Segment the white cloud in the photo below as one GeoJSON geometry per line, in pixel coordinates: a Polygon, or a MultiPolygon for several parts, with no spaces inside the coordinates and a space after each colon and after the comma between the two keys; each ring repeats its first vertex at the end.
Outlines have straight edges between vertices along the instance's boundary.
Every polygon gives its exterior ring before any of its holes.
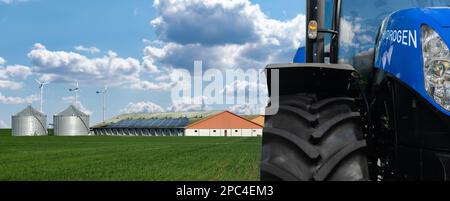
{"type": "Polygon", "coordinates": [[[305,16],[301,14],[288,21],[281,21],[268,18],[261,10],[257,4],[252,4],[247,0],[226,1],[212,0],[207,1],[193,0],[183,0],[179,1],[155,1],[154,6],[161,15],[150,23],[155,27],[158,37],[158,44],[149,44],[144,51],[144,63],[147,67],[160,65],[166,67],[184,68],[195,60],[203,60],[206,67],[213,68],[230,68],[234,67],[247,68],[262,68],[269,63],[290,62],[299,46],[305,42],[305,16]]]}
{"type": "Polygon", "coordinates": [[[159,73],[157,77],[151,80],[147,80],[143,79],[137,81],[131,84],[130,87],[131,89],[140,90],[158,90],[169,91],[174,87],[180,84],[184,85],[184,87],[189,88],[190,88],[191,84],[190,83],[186,83],[182,80],[186,75],[187,74],[186,70],[182,69],[167,68],[163,68],[165,69],[159,73]]]}
{"type": "Polygon", "coordinates": [[[40,50],[45,50],[46,48],[43,44],[39,43],[35,43],[33,46],[33,49],[40,50]]]}
{"type": "Polygon", "coordinates": [[[130,86],[131,89],[142,90],[169,90],[170,88],[170,84],[168,83],[159,83],[146,80],[141,80],[137,82],[135,82],[132,84],[130,86]]]}
{"type": "Polygon", "coordinates": [[[340,34],[340,42],[344,48],[362,48],[366,44],[370,44],[371,47],[375,43],[375,39],[371,35],[377,34],[373,31],[378,29],[376,27],[372,27],[368,24],[362,24],[364,23],[361,18],[355,17],[344,16],[341,20],[341,30],[342,34],[340,34]]]}
{"type": "Polygon", "coordinates": [[[79,46],[74,47],[75,49],[76,50],[82,52],[87,52],[91,54],[95,54],[101,52],[99,51],[101,50],[96,47],[85,47],[81,45],[79,46]]]}
{"type": "Polygon", "coordinates": [[[164,112],[165,110],[160,106],[152,102],[146,102],[142,101],[144,102],[138,102],[136,103],[132,102],[127,105],[124,109],[120,110],[120,112],[125,113],[155,113],[164,112]]]}
{"type": "Polygon", "coordinates": [[[152,41],[146,38],[144,38],[143,40],[142,38],[142,43],[146,45],[148,45],[152,43],[152,41]]]}
{"type": "Polygon", "coordinates": [[[6,80],[1,80],[0,78],[0,89],[4,89],[17,90],[22,88],[23,86],[23,84],[19,82],[17,82],[6,80]]]}
{"type": "Polygon", "coordinates": [[[8,126],[4,121],[0,120],[0,128],[7,128],[8,126]]]}
{"type": "Polygon", "coordinates": [[[29,76],[32,75],[32,69],[26,66],[20,65],[11,65],[13,66],[9,66],[2,68],[1,66],[0,69],[0,79],[16,78],[25,79],[29,76]]]}
{"type": "MultiPolygon", "coordinates": [[[[144,49],[144,51],[147,56],[144,57],[142,66],[150,72],[159,72],[159,70],[156,64],[155,65],[156,61],[154,57],[148,55],[155,55],[157,57],[163,57],[165,53],[163,50],[150,46],[149,46],[144,49]]],[[[150,44],[152,44],[151,42],[150,44]]]]}
{"type": "Polygon", "coordinates": [[[211,109],[206,105],[204,104],[205,100],[209,97],[202,96],[204,97],[187,97],[187,96],[176,100],[172,100],[172,105],[166,109],[169,111],[176,112],[180,112],[199,111],[205,111],[211,109]],[[203,103],[201,104],[195,104],[197,103],[203,103]]]}
{"type": "Polygon", "coordinates": [[[356,46],[356,44],[354,42],[355,37],[357,32],[361,31],[361,24],[360,24],[355,21],[351,21],[350,19],[346,18],[342,18],[341,21],[341,26],[342,34],[340,34],[340,42],[345,46],[356,46]]]}
{"type": "Polygon", "coordinates": [[[1,57],[0,58],[0,89],[4,89],[17,90],[22,88],[24,83],[20,82],[25,79],[31,75],[32,73],[32,69],[26,66],[20,65],[2,66],[6,64],[6,60],[1,57]]]}
{"type": "Polygon", "coordinates": [[[140,62],[136,59],[128,57],[129,58],[122,58],[117,55],[117,53],[110,51],[102,57],[94,58],[89,58],[83,55],[74,52],[56,51],[49,51],[44,45],[37,43],[32,50],[28,53],[28,57],[33,65],[33,68],[36,73],[41,76],[41,80],[56,82],[73,82],[77,80],[81,82],[89,84],[91,83],[100,84],[117,85],[139,81],[139,77],[141,73],[141,69],[140,62]]]}
{"type": "Polygon", "coordinates": [[[259,35],[255,33],[256,26],[251,18],[258,14],[259,7],[254,5],[250,5],[250,2],[246,0],[224,1],[212,0],[207,1],[193,0],[167,1],[162,1],[156,0],[153,5],[160,11],[160,16],[150,22],[155,27],[160,40],[168,41],[183,44],[190,44],[194,43],[207,44],[211,45],[232,43],[241,44],[252,41],[258,40],[259,35]]]}
{"type": "Polygon", "coordinates": [[[62,97],[62,101],[66,102],[64,103],[72,104],[78,109],[84,113],[91,116],[93,113],[92,111],[88,109],[82,104],[80,100],[77,100],[77,102],[75,102],[75,97],[73,96],[65,96],[67,97],[62,97]]]}
{"type": "MultiPolygon", "coordinates": [[[[76,81],[87,84],[93,84],[115,86],[120,86],[127,88],[141,90],[169,90],[178,82],[173,79],[179,79],[179,69],[165,68],[162,72],[156,65],[146,63],[147,59],[141,64],[139,60],[130,57],[123,58],[113,51],[109,51],[102,57],[91,58],[79,53],[62,51],[55,51],[49,50],[42,44],[36,43],[33,48],[27,55],[33,65],[32,69],[35,74],[39,76],[39,80],[57,83],[72,83],[76,81]],[[163,81],[154,79],[154,77],[159,77],[166,74],[170,79],[163,81]]],[[[2,83],[11,87],[14,83],[2,83]]],[[[14,87],[19,88],[17,84],[14,87]]]]}
{"type": "Polygon", "coordinates": [[[359,41],[362,43],[367,43],[365,44],[370,43],[374,43],[375,39],[371,36],[367,34],[364,34],[359,37],[359,41]]]}
{"type": "Polygon", "coordinates": [[[230,107],[229,110],[230,111],[237,114],[244,115],[263,115],[265,112],[265,105],[257,104],[242,104],[240,105],[235,105],[230,107]]]}
{"type": "Polygon", "coordinates": [[[23,103],[31,104],[38,101],[39,99],[37,95],[32,95],[22,98],[24,97],[12,97],[3,95],[0,91],[0,103],[3,104],[13,105],[18,104],[25,104],[23,103]]]}

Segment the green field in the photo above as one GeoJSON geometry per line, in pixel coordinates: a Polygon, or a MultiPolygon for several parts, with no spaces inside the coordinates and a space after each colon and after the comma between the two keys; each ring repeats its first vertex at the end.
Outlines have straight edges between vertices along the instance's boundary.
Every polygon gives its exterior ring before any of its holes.
{"type": "Polygon", "coordinates": [[[261,138],[210,138],[188,137],[56,137],[52,136],[42,137],[10,137],[10,130],[0,130],[0,181],[10,180],[29,181],[87,181],[170,181],[174,180],[195,181],[250,181],[259,179],[259,166],[261,138]]]}

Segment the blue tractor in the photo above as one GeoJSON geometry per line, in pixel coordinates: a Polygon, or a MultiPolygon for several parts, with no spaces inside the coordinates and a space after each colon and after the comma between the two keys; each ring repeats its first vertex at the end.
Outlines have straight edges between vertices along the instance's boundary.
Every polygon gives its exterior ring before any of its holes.
{"type": "Polygon", "coordinates": [[[266,69],[270,99],[266,114],[261,163],[261,179],[265,181],[292,180],[296,181],[423,180],[450,180],[450,0],[398,0],[394,1],[380,0],[351,1],[331,0],[307,0],[306,17],[306,46],[299,49],[293,63],[268,65],[266,69]]]}

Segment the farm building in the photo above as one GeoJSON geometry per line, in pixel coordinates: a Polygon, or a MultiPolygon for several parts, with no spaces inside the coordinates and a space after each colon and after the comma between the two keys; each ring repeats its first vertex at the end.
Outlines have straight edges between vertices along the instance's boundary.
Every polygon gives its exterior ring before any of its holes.
{"type": "Polygon", "coordinates": [[[78,109],[72,105],[68,107],[68,108],[57,114],[53,116],[54,128],[54,136],[85,136],[90,134],[89,121],[89,116],[78,109]]]}
{"type": "Polygon", "coordinates": [[[23,110],[16,114],[12,116],[12,135],[15,136],[40,136],[47,135],[47,116],[44,114],[38,111],[31,106],[28,106],[23,110]]]}
{"type": "Polygon", "coordinates": [[[263,126],[260,125],[245,118],[235,114],[228,111],[225,111],[192,124],[187,126],[185,132],[185,136],[211,136],[234,137],[251,137],[262,136],[262,132],[263,126]]]}
{"type": "Polygon", "coordinates": [[[265,121],[265,117],[262,115],[247,115],[243,116],[243,117],[255,123],[264,127],[265,121]]]}
{"type": "Polygon", "coordinates": [[[184,134],[185,127],[193,123],[218,113],[217,111],[211,111],[207,112],[188,112],[178,113],[174,112],[164,113],[154,113],[126,114],[118,116],[94,126],[92,129],[95,135],[122,136],[183,136],[184,134]]]}
{"type": "Polygon", "coordinates": [[[118,116],[105,122],[100,123],[92,128],[95,135],[120,136],[249,136],[260,136],[262,133],[262,126],[232,113],[227,111],[210,111],[208,112],[194,112],[172,113],[155,113],[127,114],[118,116]]]}

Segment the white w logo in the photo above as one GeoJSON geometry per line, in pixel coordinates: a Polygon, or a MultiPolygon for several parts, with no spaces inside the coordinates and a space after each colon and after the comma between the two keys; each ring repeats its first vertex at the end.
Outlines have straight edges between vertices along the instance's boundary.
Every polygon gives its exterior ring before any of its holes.
{"type": "Polygon", "coordinates": [[[392,45],[389,50],[390,51],[385,52],[383,55],[382,61],[383,67],[384,69],[386,66],[387,63],[390,67],[391,61],[391,60],[393,52],[394,47],[392,45]]]}

